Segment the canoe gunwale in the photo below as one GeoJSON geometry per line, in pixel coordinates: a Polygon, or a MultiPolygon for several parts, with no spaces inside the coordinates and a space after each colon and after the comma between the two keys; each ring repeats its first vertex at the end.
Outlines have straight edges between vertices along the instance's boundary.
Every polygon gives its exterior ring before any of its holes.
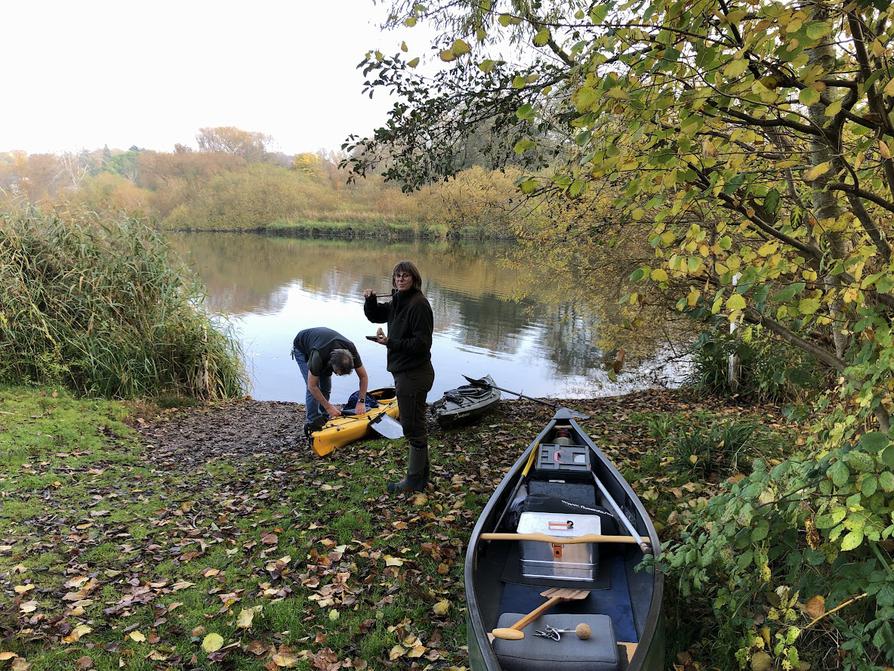
{"type": "MultiPolygon", "coordinates": [[[[660,541],[647,511],[631,487],[617,469],[592,440],[586,431],[576,422],[567,409],[560,408],[544,428],[531,442],[508,471],[483,508],[473,529],[465,557],[464,580],[467,604],[467,619],[470,659],[482,662],[484,667],[471,667],[476,671],[501,671],[501,666],[488,640],[488,634],[481,617],[481,608],[474,588],[478,549],[483,541],[480,537],[482,533],[496,530],[485,530],[483,525],[500,513],[498,506],[508,506],[506,494],[514,495],[513,489],[523,477],[522,472],[532,452],[560,421],[563,425],[569,422],[582,438],[605,471],[624,492],[645,526],[654,557],[659,557],[661,552],[660,541]]],[[[649,671],[663,668],[663,634],[661,630],[664,575],[655,567],[653,577],[653,591],[640,637],[640,643],[633,658],[626,667],[627,671],[649,671]],[[658,649],[652,652],[656,644],[658,649]]]]}

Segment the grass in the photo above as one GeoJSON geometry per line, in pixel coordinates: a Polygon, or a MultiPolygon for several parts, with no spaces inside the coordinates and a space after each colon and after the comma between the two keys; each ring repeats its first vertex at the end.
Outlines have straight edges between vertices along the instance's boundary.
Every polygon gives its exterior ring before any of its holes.
{"type": "MultiPolygon", "coordinates": [[[[157,461],[128,424],[136,407],[117,402],[79,400],[59,388],[0,387],[0,593],[0,652],[14,652],[37,669],[68,669],[87,656],[95,669],[227,668],[261,671],[278,659],[295,658],[295,668],[310,669],[349,659],[355,668],[466,668],[463,579],[464,547],[477,515],[505,471],[545,421],[549,411],[522,403],[507,404],[484,426],[432,435],[433,468],[439,487],[423,496],[397,500],[384,496],[384,485],[403,469],[404,447],[384,440],[368,440],[322,460],[294,451],[235,457],[225,453],[195,466],[157,461]],[[225,647],[213,653],[201,648],[209,633],[221,635],[225,647]],[[249,627],[239,626],[240,613],[259,606],[249,627]],[[447,615],[435,615],[434,604],[447,601],[447,615]],[[467,446],[486,443],[489,449],[470,454],[467,446]],[[508,429],[495,435],[489,426],[497,423],[508,429]]],[[[633,399],[580,402],[581,409],[602,408],[585,427],[625,473],[639,469],[635,486],[669,538],[687,513],[691,500],[707,494],[713,484],[695,483],[695,490],[677,498],[671,490],[690,485],[649,456],[656,446],[645,425],[673,426],[687,416],[675,409],[661,410],[652,398],[640,405],[633,399]]],[[[718,421],[719,412],[697,414],[697,423],[718,421]]],[[[187,408],[164,413],[194,412],[187,408]]]]}

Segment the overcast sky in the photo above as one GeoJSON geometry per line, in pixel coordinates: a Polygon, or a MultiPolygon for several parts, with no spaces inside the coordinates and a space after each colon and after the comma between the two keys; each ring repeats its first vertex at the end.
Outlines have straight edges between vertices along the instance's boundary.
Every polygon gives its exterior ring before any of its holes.
{"type": "Polygon", "coordinates": [[[4,101],[0,107],[0,151],[19,149],[32,153],[136,146],[170,152],[176,142],[195,146],[195,134],[200,127],[232,126],[273,136],[271,149],[291,153],[337,148],[349,133],[366,134],[384,120],[389,104],[379,93],[373,101],[361,94],[362,75],[355,67],[369,48],[394,53],[405,38],[413,54],[427,52],[422,33],[382,34],[377,27],[385,9],[369,0],[18,0],[4,3],[0,37],[1,81],[4,101]]]}

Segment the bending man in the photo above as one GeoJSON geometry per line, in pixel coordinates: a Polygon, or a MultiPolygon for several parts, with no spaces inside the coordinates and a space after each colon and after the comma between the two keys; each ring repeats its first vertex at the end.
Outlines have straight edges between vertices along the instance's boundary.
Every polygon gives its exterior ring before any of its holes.
{"type": "Polygon", "coordinates": [[[358,415],[366,411],[366,396],[368,384],[368,376],[355,346],[352,342],[334,330],[324,327],[315,327],[300,331],[293,340],[292,357],[296,360],[306,384],[306,422],[304,428],[305,435],[320,429],[330,417],[336,417],[342,414],[338,408],[329,402],[331,390],[331,377],[333,373],[340,376],[356,371],[359,381],[359,396],[355,411],[358,415]]]}

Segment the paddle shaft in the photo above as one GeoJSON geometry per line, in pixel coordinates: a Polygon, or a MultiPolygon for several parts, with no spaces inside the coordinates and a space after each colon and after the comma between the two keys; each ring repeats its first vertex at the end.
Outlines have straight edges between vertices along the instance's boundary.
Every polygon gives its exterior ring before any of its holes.
{"type": "Polygon", "coordinates": [[[527,396],[523,394],[497,386],[491,383],[478,379],[463,375],[463,376],[468,382],[474,386],[484,387],[488,387],[509,393],[520,398],[536,402],[555,409],[559,408],[558,404],[527,396]]]}
{"type": "MultiPolygon", "coordinates": [[[[631,540],[641,538],[633,525],[610,494],[605,486],[593,472],[593,477],[596,485],[609,505],[631,535],[631,540]]],[[[641,550],[645,553],[652,552],[647,538],[638,542],[641,550]]]]}
{"type": "MultiPolygon", "coordinates": [[[[550,598],[542,604],[516,622],[507,629],[521,632],[525,626],[539,617],[543,613],[556,604],[564,600],[562,596],[555,596],[550,598]]],[[[502,629],[495,629],[492,633],[499,638],[504,638],[500,635],[506,630],[502,629]]],[[[514,634],[509,636],[514,638],[514,634]]]]}
{"type": "Polygon", "coordinates": [[[586,599],[589,594],[589,590],[579,590],[564,588],[552,588],[541,593],[541,596],[547,596],[548,600],[507,628],[498,628],[491,631],[492,636],[506,640],[520,640],[526,638],[522,629],[537,618],[554,605],[560,602],[586,599]]]}
{"type": "Polygon", "coordinates": [[[532,533],[510,533],[483,533],[478,537],[482,540],[491,540],[536,541],[557,544],[602,543],[639,544],[648,545],[650,541],[647,537],[620,535],[589,534],[580,536],[566,537],[551,536],[546,534],[532,533]]]}

